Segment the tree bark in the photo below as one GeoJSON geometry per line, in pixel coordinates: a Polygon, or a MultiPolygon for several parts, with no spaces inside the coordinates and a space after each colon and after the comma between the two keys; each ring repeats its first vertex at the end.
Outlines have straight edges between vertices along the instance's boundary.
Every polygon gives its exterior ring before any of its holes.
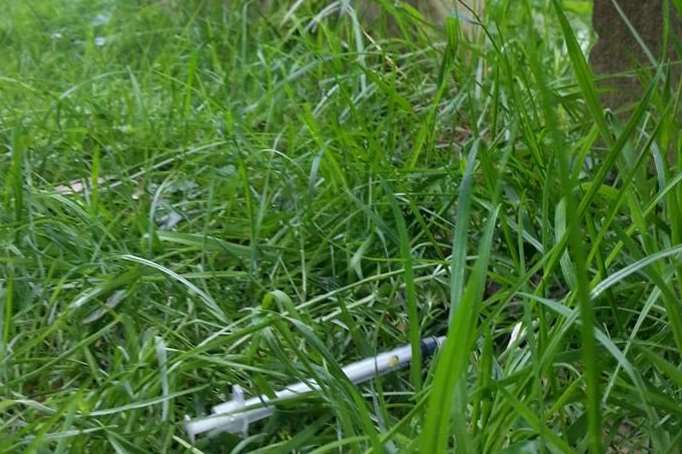
{"type": "MultiPolygon", "coordinates": [[[[638,99],[642,92],[641,84],[632,70],[638,68],[650,66],[651,62],[614,4],[613,0],[594,0],[593,27],[599,38],[591,53],[591,63],[596,76],[608,76],[599,87],[606,90],[602,98],[607,106],[617,108],[638,99]]],[[[664,0],[617,0],[622,11],[656,60],[660,60],[662,56],[676,57],[673,53],[663,54],[664,10],[664,0]]],[[[682,27],[675,8],[671,6],[670,15],[671,20],[670,35],[671,43],[682,38],[682,27]]]]}

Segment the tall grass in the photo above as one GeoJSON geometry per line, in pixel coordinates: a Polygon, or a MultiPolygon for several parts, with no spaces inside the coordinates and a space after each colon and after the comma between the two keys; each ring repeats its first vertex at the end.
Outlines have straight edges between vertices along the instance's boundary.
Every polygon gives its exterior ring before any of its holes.
{"type": "Polygon", "coordinates": [[[588,1],[492,0],[479,33],[469,37],[454,17],[439,31],[408,7],[380,0],[386,14],[370,25],[358,18],[352,2],[328,10],[329,1],[278,2],[264,15],[254,2],[103,0],[4,1],[0,20],[0,388],[0,451],[5,452],[333,452],[679,452],[682,410],[680,351],[682,347],[682,188],[679,123],[680,85],[661,56],[651,70],[639,72],[644,88],[641,101],[616,113],[606,110],[584,55],[591,42],[588,1]],[[287,383],[309,377],[321,383],[321,393],[279,406],[273,417],[252,427],[246,437],[227,434],[191,445],[182,430],[183,415],[200,415],[228,396],[233,383],[253,394],[269,394],[287,383]],[[342,376],[340,365],[400,344],[410,344],[419,358],[419,337],[444,334],[449,338],[437,356],[355,388],[342,376]]]}

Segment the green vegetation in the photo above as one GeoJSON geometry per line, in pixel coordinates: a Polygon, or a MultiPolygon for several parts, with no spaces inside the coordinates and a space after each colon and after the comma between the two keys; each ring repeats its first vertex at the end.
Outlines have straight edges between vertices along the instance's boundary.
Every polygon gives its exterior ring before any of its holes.
{"type": "Polygon", "coordinates": [[[580,1],[498,0],[488,5],[487,32],[468,40],[454,19],[440,32],[391,0],[382,0],[387,19],[368,25],[351,10],[325,11],[326,2],[277,2],[267,15],[258,14],[255,2],[130,0],[3,0],[0,27],[0,446],[2,452],[366,452],[572,452],[638,449],[674,454],[682,444],[682,182],[679,123],[680,88],[663,66],[640,74],[648,88],[640,104],[615,115],[603,108],[583,53],[589,45],[589,4],[580,1]],[[199,415],[228,397],[232,383],[258,395],[312,375],[324,385],[322,393],[280,406],[272,418],[252,427],[246,439],[228,435],[190,445],[182,429],[182,417],[199,415]],[[447,333],[449,340],[435,359],[352,390],[337,366],[427,336],[447,333]]]}

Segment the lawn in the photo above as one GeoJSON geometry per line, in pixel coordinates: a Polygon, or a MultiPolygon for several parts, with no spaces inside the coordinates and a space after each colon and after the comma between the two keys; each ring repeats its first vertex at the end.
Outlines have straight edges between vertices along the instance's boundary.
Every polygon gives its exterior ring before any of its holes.
{"type": "Polygon", "coordinates": [[[254,2],[235,0],[0,0],[0,452],[423,452],[507,453],[639,452],[678,453],[682,442],[682,138],[680,134],[680,87],[664,65],[638,73],[645,87],[639,103],[615,112],[604,107],[585,58],[593,37],[588,1],[490,0],[483,28],[466,35],[454,19],[438,30],[411,10],[383,0],[384,19],[368,25],[351,7],[324,9],[331,1],[278,2],[264,15],[254,2]],[[267,394],[309,376],[321,384],[321,392],[278,405],[273,416],[250,427],[247,435],[227,434],[190,444],[182,419],[204,415],[240,384],[248,396],[267,394]],[[449,335],[437,355],[355,388],[341,373],[338,366],[408,343],[417,353],[420,338],[449,335]]]}

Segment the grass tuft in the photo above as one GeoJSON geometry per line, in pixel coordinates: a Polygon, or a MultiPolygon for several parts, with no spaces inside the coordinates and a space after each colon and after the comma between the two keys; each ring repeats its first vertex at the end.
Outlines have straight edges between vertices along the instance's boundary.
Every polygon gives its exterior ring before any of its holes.
{"type": "Polygon", "coordinates": [[[451,17],[441,29],[404,2],[377,1],[382,14],[368,23],[358,2],[274,2],[266,12],[255,1],[173,0],[6,0],[0,20],[0,372],[0,452],[482,452],[680,452],[682,427],[682,311],[682,160],[679,110],[682,88],[666,58],[651,55],[651,66],[637,71],[645,88],[638,103],[615,114],[605,109],[586,56],[593,38],[588,1],[490,0],[475,34],[451,17]],[[293,381],[309,378],[321,383],[321,393],[278,404],[274,416],[251,426],[248,435],[225,434],[191,444],[182,429],[183,417],[203,415],[238,383],[250,395],[269,394],[293,381]],[[406,369],[355,387],[342,374],[341,365],[407,343],[418,360],[406,369]],[[448,334],[436,358],[420,360],[420,337],[448,334]]]}

